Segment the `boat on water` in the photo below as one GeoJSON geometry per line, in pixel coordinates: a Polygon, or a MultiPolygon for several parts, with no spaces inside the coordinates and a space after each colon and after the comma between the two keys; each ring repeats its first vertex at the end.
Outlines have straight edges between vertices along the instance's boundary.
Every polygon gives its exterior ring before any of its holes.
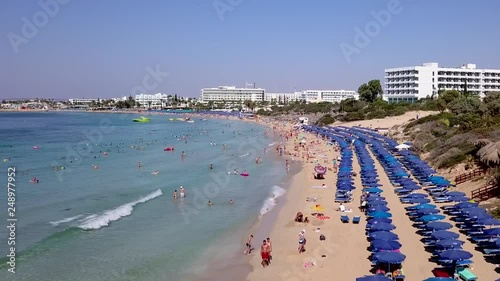
{"type": "Polygon", "coordinates": [[[150,118],[149,118],[142,116],[139,118],[133,119],[133,122],[145,123],[150,122],[150,118]]]}
{"type": "Polygon", "coordinates": [[[196,121],[192,120],[188,120],[187,123],[194,123],[196,121]]]}

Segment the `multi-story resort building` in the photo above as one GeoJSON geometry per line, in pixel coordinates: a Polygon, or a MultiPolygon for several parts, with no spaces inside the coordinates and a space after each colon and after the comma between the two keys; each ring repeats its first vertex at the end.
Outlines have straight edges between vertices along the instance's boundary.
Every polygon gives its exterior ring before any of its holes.
{"type": "Polygon", "coordinates": [[[476,94],[482,97],[489,91],[500,91],[500,69],[477,69],[475,64],[466,64],[459,67],[452,68],[448,67],[439,67],[438,63],[425,63],[421,66],[415,66],[385,69],[385,80],[384,99],[389,102],[401,102],[399,101],[413,102],[419,99],[438,95],[439,90],[456,90],[463,91],[466,84],[468,93],[476,94]]]}
{"type": "Polygon", "coordinates": [[[249,101],[259,102],[264,101],[264,96],[265,90],[261,88],[238,88],[234,86],[221,86],[214,88],[205,88],[201,90],[200,99],[201,102],[218,101],[224,101],[229,102],[242,101],[251,100],[249,101]]]}
{"type": "Polygon", "coordinates": [[[144,107],[153,109],[155,108],[159,109],[163,108],[168,101],[169,97],[167,94],[158,93],[156,94],[145,94],[141,93],[141,94],[135,96],[135,102],[139,103],[141,107],[144,107]]]}
{"type": "Polygon", "coordinates": [[[265,101],[269,102],[286,103],[297,101],[316,102],[326,101],[327,102],[339,102],[345,99],[352,98],[357,98],[357,94],[355,91],[337,90],[315,90],[297,91],[289,93],[266,93],[265,89],[259,88],[237,88],[233,86],[221,86],[216,88],[205,88],[201,90],[200,101],[203,102],[215,101],[213,102],[221,101],[230,102],[251,100],[255,102],[265,101]]]}
{"type": "Polygon", "coordinates": [[[307,90],[303,92],[303,99],[307,102],[340,102],[345,99],[352,98],[356,99],[359,97],[355,91],[343,90],[307,90]]]}

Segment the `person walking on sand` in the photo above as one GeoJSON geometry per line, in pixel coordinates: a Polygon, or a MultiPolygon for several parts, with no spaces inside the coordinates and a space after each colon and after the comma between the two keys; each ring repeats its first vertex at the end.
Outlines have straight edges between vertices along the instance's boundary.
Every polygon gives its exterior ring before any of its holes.
{"type": "Polygon", "coordinates": [[[266,240],[267,242],[267,246],[269,254],[269,262],[268,262],[270,265],[272,258],[272,246],[269,236],[266,240]]]}
{"type": "Polygon", "coordinates": [[[250,235],[246,243],[246,250],[244,252],[245,255],[249,255],[250,254],[252,250],[251,243],[254,236],[252,235],[250,235]]]}
{"type": "Polygon", "coordinates": [[[269,264],[269,254],[267,245],[266,240],[263,240],[263,242],[261,246],[261,252],[260,250],[262,261],[261,263],[264,268],[268,266],[269,264]]]}
{"type": "Polygon", "coordinates": [[[298,249],[299,253],[300,254],[305,251],[306,238],[305,237],[305,230],[303,229],[299,234],[299,245],[298,249]]]}

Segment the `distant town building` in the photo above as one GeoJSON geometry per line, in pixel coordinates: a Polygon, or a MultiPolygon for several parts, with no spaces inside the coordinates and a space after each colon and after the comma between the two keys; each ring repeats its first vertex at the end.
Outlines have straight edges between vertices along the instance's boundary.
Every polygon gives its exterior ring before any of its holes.
{"type": "Polygon", "coordinates": [[[68,100],[70,104],[75,105],[88,105],[92,103],[92,102],[96,102],[96,103],[100,101],[100,99],[96,99],[78,98],[73,98],[75,99],[70,99],[68,100]]]}
{"type": "Polygon", "coordinates": [[[416,100],[437,95],[439,90],[456,90],[463,91],[466,84],[468,92],[483,97],[487,92],[500,90],[500,69],[477,69],[475,64],[465,64],[460,67],[439,67],[438,63],[425,63],[421,66],[414,66],[385,69],[385,82],[383,99],[389,102],[398,102],[402,101],[409,102],[415,102],[416,100]]]}
{"type": "Polygon", "coordinates": [[[224,101],[229,102],[250,100],[255,102],[259,102],[264,101],[265,90],[261,88],[238,88],[234,86],[220,86],[215,88],[205,88],[201,90],[200,97],[200,101],[205,103],[211,101],[224,101]]]}

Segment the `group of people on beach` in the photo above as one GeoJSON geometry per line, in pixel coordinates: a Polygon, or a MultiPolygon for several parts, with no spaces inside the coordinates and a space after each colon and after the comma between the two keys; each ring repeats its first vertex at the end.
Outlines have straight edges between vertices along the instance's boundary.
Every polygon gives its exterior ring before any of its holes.
{"type": "MultiPolygon", "coordinates": [[[[268,237],[269,238],[263,240],[260,250],[261,260],[262,258],[261,264],[264,268],[270,265],[271,263],[272,257],[271,252],[272,254],[272,246],[270,238],[268,237]]],[[[246,248],[244,252],[245,255],[250,255],[253,249],[251,244],[254,237],[253,235],[250,235],[246,243],[246,248]]]]}

